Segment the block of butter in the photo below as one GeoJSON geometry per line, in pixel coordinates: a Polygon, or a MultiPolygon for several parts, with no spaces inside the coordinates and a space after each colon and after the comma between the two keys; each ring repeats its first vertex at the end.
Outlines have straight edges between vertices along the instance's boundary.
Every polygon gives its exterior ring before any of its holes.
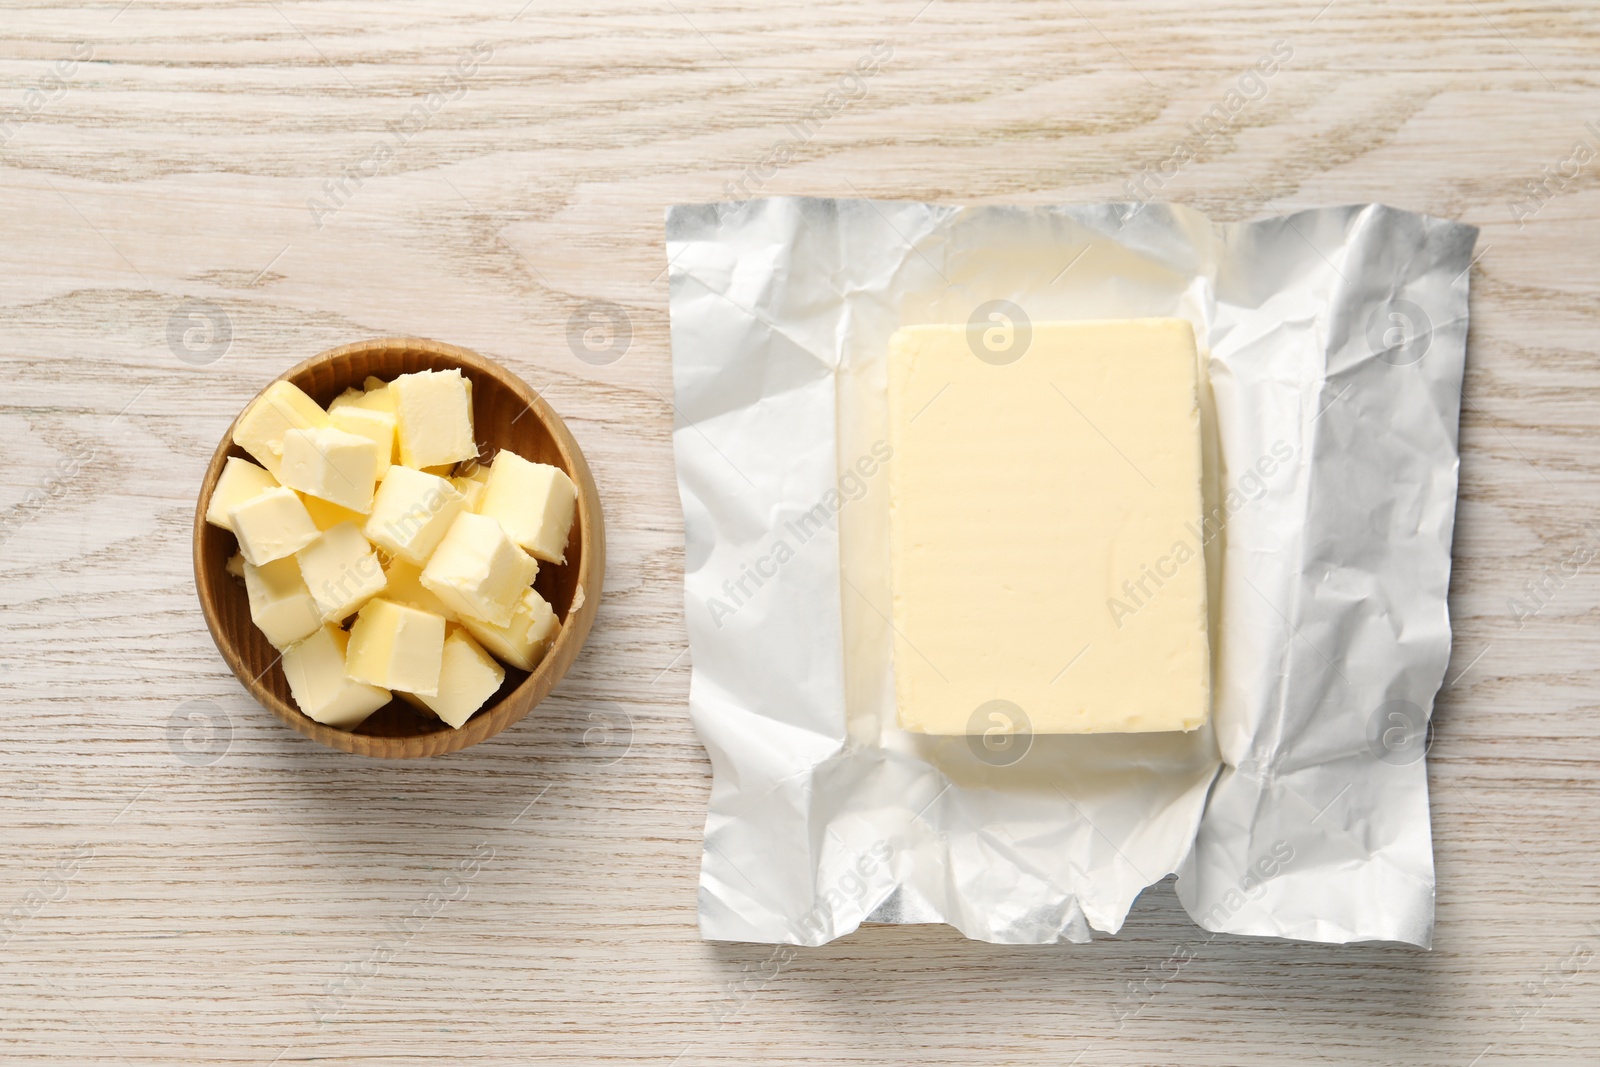
{"type": "Polygon", "coordinates": [[[281,480],[280,467],[285,433],[291,429],[315,429],[329,425],[328,415],[319,405],[296,386],[286,381],[275,381],[267,387],[239,418],[232,432],[234,442],[246,451],[276,478],[281,480]]]}
{"type": "Polygon", "coordinates": [[[289,429],[284,434],[279,479],[287,487],[363,514],[371,511],[379,461],[377,444],[369,437],[328,426],[311,429],[289,429]]]}
{"type": "Polygon", "coordinates": [[[478,511],[499,521],[513,540],[537,559],[558,564],[565,563],[565,549],[574,519],[577,492],[574,484],[562,470],[552,465],[533,463],[514,453],[502,450],[493,460],[478,511]]]}
{"type": "Polygon", "coordinates": [[[899,724],[907,730],[941,735],[983,734],[1000,721],[1036,734],[1190,731],[1206,722],[1211,704],[1205,561],[1200,538],[1202,503],[1198,362],[1192,329],[1183,319],[1036,323],[1022,353],[997,359],[978,331],[958,325],[905,327],[892,337],[889,350],[890,540],[896,698],[899,724]]]}
{"type": "Polygon", "coordinates": [[[394,399],[400,463],[416,468],[430,467],[472,459],[477,455],[468,383],[459,370],[418,372],[399,376],[388,387],[388,394],[394,399]]]}
{"type": "Polygon", "coordinates": [[[493,518],[463,511],[456,519],[420,574],[420,583],[459,616],[467,614],[498,626],[508,626],[518,601],[537,576],[538,563],[512,541],[500,524],[493,518]]]}
{"type": "Polygon", "coordinates": [[[446,623],[442,617],[380,598],[369,601],[361,608],[351,629],[346,669],[350,678],[366,684],[428,696],[438,696],[446,623]]]}
{"type": "Polygon", "coordinates": [[[560,623],[549,603],[533,588],[524,591],[513,612],[510,622],[504,626],[495,625],[469,615],[460,616],[459,622],[487,649],[504,662],[525,671],[533,671],[560,631],[560,623]]]}
{"type": "Polygon", "coordinates": [[[232,532],[231,522],[228,518],[228,512],[234,507],[261,492],[277,487],[278,483],[266,470],[244,459],[229,456],[215,486],[206,511],[205,519],[209,523],[232,532]]]}
{"type": "Polygon", "coordinates": [[[346,655],[349,635],[330,623],[321,627],[309,637],[283,651],[282,668],[296,704],[307,716],[320,723],[342,729],[353,729],[392,699],[389,691],[353,680],[346,672],[346,655]]]}

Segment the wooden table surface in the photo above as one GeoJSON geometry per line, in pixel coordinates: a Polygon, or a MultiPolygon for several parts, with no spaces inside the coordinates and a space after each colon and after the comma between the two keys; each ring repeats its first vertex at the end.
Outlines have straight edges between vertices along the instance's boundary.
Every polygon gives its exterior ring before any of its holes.
{"type": "Polygon", "coordinates": [[[621,0],[552,13],[536,3],[5,1],[0,16],[0,531],[0,1061],[8,1063],[426,1063],[889,1064],[1594,1063],[1600,1058],[1599,566],[1600,363],[1600,13],[1592,5],[1461,2],[899,2],[769,6],[749,0],[621,0]],[[768,946],[702,943],[695,928],[696,878],[709,766],[687,719],[681,517],[672,463],[664,206],[748,192],[1037,203],[1113,199],[1236,89],[1246,97],[1196,159],[1150,188],[1229,220],[1370,199],[1478,224],[1452,607],[1457,643],[1429,761],[1439,888],[1436,948],[1301,945],[1204,935],[1163,884],[1145,894],[1121,934],[1083,946],[1014,949],[967,942],[945,927],[873,928],[779,964],[768,946]],[[283,368],[328,346],[389,333],[432,336],[483,351],[542,389],[585,447],[608,509],[609,569],[595,633],[574,671],[535,718],[466,753],[413,764],[366,762],[315,747],[250,702],[213,647],[195,601],[188,546],[193,498],[209,453],[239,407],[283,368]],[[873,48],[890,50],[870,77],[842,81],[873,48]],[[1244,75],[1275,48],[1290,53],[1270,78],[1244,75]],[[1524,584],[1562,573],[1537,612],[1524,584]]]}

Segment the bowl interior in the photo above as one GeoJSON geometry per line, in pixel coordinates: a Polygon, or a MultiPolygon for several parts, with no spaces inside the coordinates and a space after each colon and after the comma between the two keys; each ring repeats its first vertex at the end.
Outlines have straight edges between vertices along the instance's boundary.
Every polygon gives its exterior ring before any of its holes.
{"type": "Polygon", "coordinates": [[[563,565],[541,564],[535,586],[564,624],[560,636],[532,674],[504,664],[506,677],[499,692],[460,731],[396,698],[353,731],[337,731],[313,722],[296,708],[281,667],[280,654],[252,623],[244,583],[225,574],[225,562],[237,550],[235,536],[201,519],[226,456],[251,457],[232,443],[231,426],[208,471],[197,512],[196,577],[213,635],[242,682],[264,703],[300,731],[342,749],[376,755],[403,756],[455,750],[487,737],[520,718],[553,684],[577,650],[561,648],[562,644],[582,641],[599,589],[585,590],[588,611],[580,633],[568,625],[585,571],[586,523],[598,523],[588,470],[565,428],[522,381],[508,371],[468,351],[428,341],[381,341],[338,348],[306,362],[284,376],[324,407],[348,387],[360,387],[368,375],[387,380],[415,371],[460,369],[472,384],[474,427],[481,463],[488,463],[499,450],[508,449],[532,461],[561,467],[579,487],[580,498],[563,565]],[[547,671],[557,672],[540,687],[532,684],[547,671]]]}

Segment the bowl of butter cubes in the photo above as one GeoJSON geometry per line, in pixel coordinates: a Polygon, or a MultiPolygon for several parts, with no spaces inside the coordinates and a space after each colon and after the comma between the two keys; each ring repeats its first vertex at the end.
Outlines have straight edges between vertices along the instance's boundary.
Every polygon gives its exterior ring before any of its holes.
{"type": "Polygon", "coordinates": [[[296,366],[264,389],[239,415],[212,457],[197,504],[194,533],[195,583],[209,629],[232,671],[259,702],[301,733],[338,750],[377,757],[406,758],[453,752],[491,737],[524,717],[568,671],[589,632],[600,598],[604,568],[604,529],[598,493],[579,447],[559,417],[515,373],[469,350],[429,340],[403,338],[366,341],[331,349],[296,366]]]}

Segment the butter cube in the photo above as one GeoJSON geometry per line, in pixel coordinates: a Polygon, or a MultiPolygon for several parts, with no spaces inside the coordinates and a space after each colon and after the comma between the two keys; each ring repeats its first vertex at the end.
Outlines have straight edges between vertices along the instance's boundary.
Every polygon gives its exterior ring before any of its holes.
{"type": "Polygon", "coordinates": [[[300,493],[301,500],[318,531],[325,531],[344,522],[354,522],[359,526],[363,526],[368,516],[306,493],[300,493]]]}
{"type": "Polygon", "coordinates": [[[329,417],[333,427],[347,433],[363,436],[374,443],[378,460],[376,477],[381,478],[390,466],[396,449],[395,418],[392,412],[377,410],[357,406],[348,405],[330,410],[329,417]]]}
{"type": "Polygon", "coordinates": [[[243,579],[244,575],[245,560],[241,553],[235,552],[225,563],[225,572],[236,578],[243,579]]]}
{"type": "Polygon", "coordinates": [[[290,429],[313,429],[329,425],[327,413],[299,388],[286,381],[277,381],[268,386],[240,417],[233,430],[233,441],[254,457],[267,471],[280,480],[279,467],[282,454],[284,436],[290,429]]]}
{"type": "Polygon", "coordinates": [[[448,531],[452,522],[465,508],[465,499],[447,480],[405,466],[393,465],[389,470],[377,490],[365,528],[366,537],[392,555],[422,566],[448,531]]]}
{"type": "Polygon", "coordinates": [[[327,426],[310,430],[290,429],[284,435],[280,479],[286,486],[364,514],[371,510],[378,460],[377,445],[369,438],[327,426]]]}
{"type": "Polygon", "coordinates": [[[329,415],[337,408],[354,407],[394,414],[393,396],[388,392],[387,384],[380,379],[370,376],[365,380],[363,388],[348,388],[329,405],[329,415]]]}
{"type": "Polygon", "coordinates": [[[300,499],[291,489],[280,487],[261,492],[233,507],[227,515],[246,561],[256,566],[290,555],[316,539],[319,533],[300,499]]]}
{"type": "Polygon", "coordinates": [[[450,479],[451,483],[462,495],[466,502],[464,510],[476,513],[481,503],[485,489],[485,482],[471,477],[457,476],[450,479]]]}
{"type": "Polygon", "coordinates": [[[526,671],[532,671],[543,657],[560,630],[560,624],[551,607],[536,590],[528,588],[518,602],[509,625],[497,626],[471,616],[461,616],[460,623],[486,648],[503,662],[526,671]]]}
{"type": "Polygon", "coordinates": [[[322,625],[319,613],[294,558],[286,557],[265,563],[259,567],[244,562],[243,571],[252,620],[272,645],[280,650],[311,635],[322,625]]]}
{"type": "Polygon", "coordinates": [[[387,690],[358,682],[348,677],[346,653],[349,635],[334,625],[325,625],[316,630],[311,636],[285,650],[282,659],[282,667],[295,702],[302,712],[317,722],[347,730],[357,727],[374,712],[388,703],[392,696],[387,690]]]}
{"type": "Polygon", "coordinates": [[[400,558],[392,558],[385,569],[387,584],[383,594],[385,599],[444,617],[449,622],[456,622],[456,614],[420,582],[421,567],[400,558]]]}
{"type": "Polygon", "coordinates": [[[497,520],[465,511],[457,517],[420,574],[420,582],[459,615],[470,615],[498,626],[509,625],[518,600],[537,575],[537,562],[512,542],[497,520]]]}
{"type": "Polygon", "coordinates": [[[316,604],[321,622],[341,622],[373,597],[386,590],[386,577],[381,564],[371,545],[356,524],[348,522],[330,528],[296,554],[300,573],[316,604]]]}
{"type": "Polygon", "coordinates": [[[346,671],[352,679],[366,684],[407,691],[422,696],[438,696],[446,624],[442,617],[379,598],[369,601],[359,612],[351,629],[346,671]]]}
{"type": "Polygon", "coordinates": [[[398,376],[388,387],[395,404],[400,461],[409,467],[422,468],[454,463],[476,457],[477,447],[474,435],[470,397],[466,381],[459,370],[422,372],[398,376]]]}
{"type": "Polygon", "coordinates": [[[229,457],[218,479],[207,507],[205,518],[208,523],[232,531],[228,513],[234,506],[265,490],[276,487],[278,483],[269,472],[247,460],[236,457],[229,457]]]}
{"type": "Polygon", "coordinates": [[[962,324],[904,327],[891,338],[888,352],[889,538],[898,724],[905,730],[938,735],[976,735],[1022,712],[1032,734],[1124,733],[1193,730],[1206,722],[1211,704],[1203,527],[1197,345],[1189,323],[1176,319],[1034,323],[1028,346],[1001,363],[975,357],[977,336],[962,324]]]}
{"type": "Polygon", "coordinates": [[[576,487],[564,472],[554,466],[532,463],[511,452],[501,451],[494,457],[479,513],[497,519],[515,542],[538,559],[553,563],[565,563],[565,550],[575,513],[576,487]]]}
{"type": "Polygon", "coordinates": [[[438,695],[416,695],[415,700],[432,711],[442,720],[453,728],[459,729],[465,722],[497,693],[504,680],[504,671],[484,649],[459,627],[452,627],[446,636],[443,649],[438,695]]]}

